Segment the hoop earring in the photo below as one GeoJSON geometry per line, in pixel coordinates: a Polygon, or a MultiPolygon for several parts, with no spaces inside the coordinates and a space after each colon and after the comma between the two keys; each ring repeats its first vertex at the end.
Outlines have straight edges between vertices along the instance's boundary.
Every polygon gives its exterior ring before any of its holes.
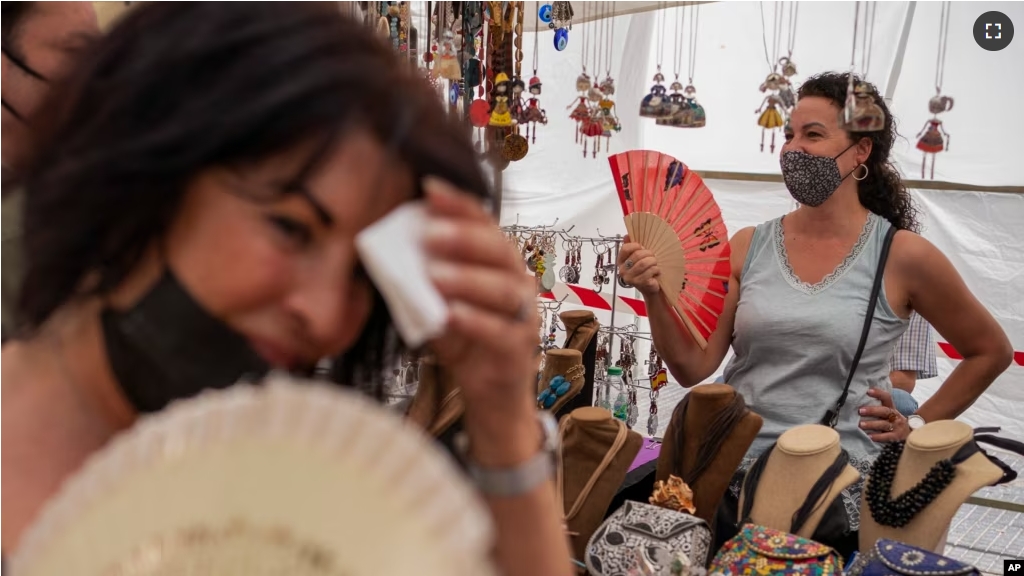
{"type": "Polygon", "coordinates": [[[854,170],[853,178],[858,181],[861,181],[867,178],[869,171],[868,167],[862,163],[854,170]],[[863,176],[859,178],[856,175],[856,170],[863,167],[864,171],[863,176]]]}

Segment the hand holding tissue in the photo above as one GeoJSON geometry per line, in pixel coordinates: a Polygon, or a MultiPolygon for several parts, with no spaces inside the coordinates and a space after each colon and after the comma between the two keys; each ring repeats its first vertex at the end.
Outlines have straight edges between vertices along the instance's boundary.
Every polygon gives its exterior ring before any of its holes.
{"type": "Polygon", "coordinates": [[[427,270],[428,258],[423,247],[424,232],[429,218],[426,206],[422,201],[413,201],[400,206],[378,222],[362,231],[356,238],[356,246],[365,269],[373,282],[384,298],[400,336],[409,347],[416,348],[441,335],[445,328],[448,316],[448,306],[430,279],[427,270]]]}

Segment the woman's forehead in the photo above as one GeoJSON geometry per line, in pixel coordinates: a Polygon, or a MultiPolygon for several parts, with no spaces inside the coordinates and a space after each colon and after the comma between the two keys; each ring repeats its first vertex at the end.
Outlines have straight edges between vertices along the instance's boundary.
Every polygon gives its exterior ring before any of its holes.
{"type": "Polygon", "coordinates": [[[799,100],[793,110],[791,124],[793,128],[798,129],[804,125],[814,123],[821,124],[828,128],[838,128],[838,116],[839,108],[830,99],[819,97],[804,97],[799,100]]]}

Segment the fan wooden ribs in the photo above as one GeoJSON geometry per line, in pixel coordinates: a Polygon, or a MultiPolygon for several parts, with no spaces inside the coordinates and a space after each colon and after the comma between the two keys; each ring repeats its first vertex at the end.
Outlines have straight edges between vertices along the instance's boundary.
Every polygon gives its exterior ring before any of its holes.
{"type": "Polygon", "coordinates": [[[610,156],[609,160],[625,218],[625,224],[629,238],[655,254],[660,272],[658,283],[684,324],[701,348],[705,348],[723,310],[730,272],[730,249],[727,231],[719,208],[710,191],[699,176],[673,157],[655,151],[635,150],[610,156]]]}

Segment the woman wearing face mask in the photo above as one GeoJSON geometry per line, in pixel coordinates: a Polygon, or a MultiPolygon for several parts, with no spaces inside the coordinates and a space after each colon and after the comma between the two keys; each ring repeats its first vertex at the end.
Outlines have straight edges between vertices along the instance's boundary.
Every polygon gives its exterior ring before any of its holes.
{"type": "Polygon", "coordinates": [[[431,214],[427,232],[436,284],[451,306],[449,328],[433,349],[464,391],[471,462],[482,470],[516,477],[500,491],[479,481],[499,530],[497,561],[507,574],[569,574],[572,566],[549,478],[522,471],[544,457],[533,392],[537,326],[533,282],[522,274],[522,261],[481,205],[487,190],[470,141],[447,117],[432,90],[366,27],[341,15],[333,3],[151,3],[136,9],[94,47],[39,119],[41,142],[26,172],[25,245],[28,266],[21,295],[19,336],[3,350],[3,550],[11,551],[48,496],[92,453],[144,413],[159,410],[172,401],[278,368],[305,370],[324,357],[341,357],[337,374],[343,384],[378,385],[400,350],[385,306],[359,266],[354,235],[402,203],[425,194],[431,214]]]}
{"type": "MultiPolygon", "coordinates": [[[[656,347],[675,377],[686,388],[702,382],[717,370],[731,345],[735,355],[724,370],[724,380],[742,393],[751,409],[762,416],[765,423],[740,468],[745,469],[786,430],[804,424],[818,424],[842,394],[860,338],[867,307],[884,240],[890,227],[898,229],[893,239],[870,332],[835,427],[854,465],[865,473],[884,443],[906,439],[911,424],[894,409],[887,367],[895,343],[905,329],[911,312],[916,311],[965,357],[941,387],[911,418],[915,427],[926,422],[957,417],[975,401],[1012,360],[1012,348],[1000,326],[969,290],[946,256],[918,234],[912,201],[889,157],[896,134],[895,122],[882,99],[872,87],[873,101],[885,111],[884,129],[871,133],[849,133],[838,124],[849,81],[848,75],[829,73],[810,78],[801,86],[780,157],[783,179],[799,207],[783,217],[737,232],[732,239],[732,270],[724,312],[704,351],[690,338],[658,287],[658,265],[650,252],[635,244],[624,244],[618,262],[623,279],[644,293],[656,347]]],[[[853,488],[846,493],[852,531],[859,527],[853,488]]],[[[738,493],[738,480],[730,494],[738,493]]]]}

